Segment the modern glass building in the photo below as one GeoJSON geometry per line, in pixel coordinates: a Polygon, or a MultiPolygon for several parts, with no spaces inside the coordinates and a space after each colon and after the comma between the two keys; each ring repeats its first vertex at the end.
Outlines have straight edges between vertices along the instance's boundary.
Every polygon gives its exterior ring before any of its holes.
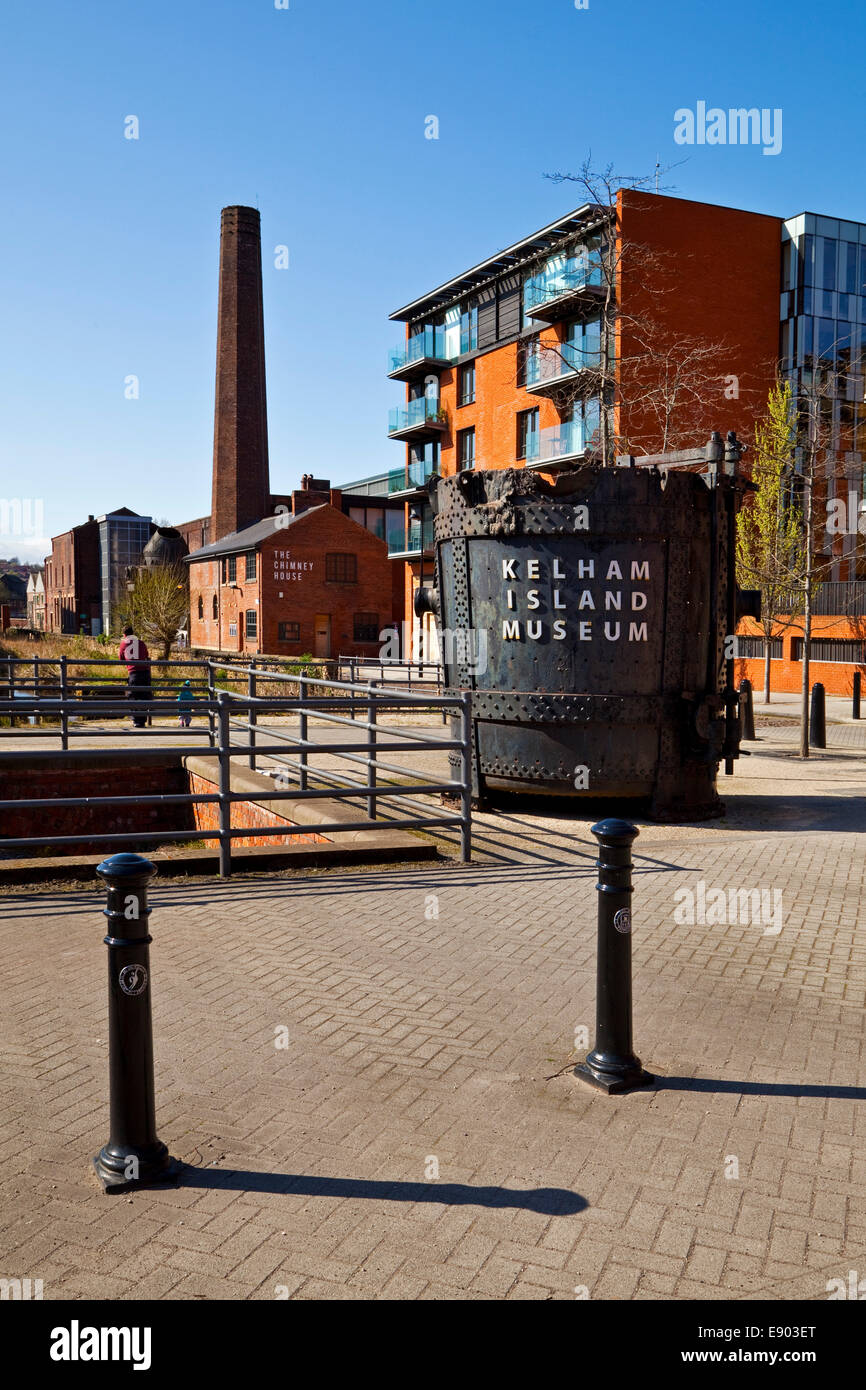
{"type": "MultiPolygon", "coordinates": [[[[780,365],[801,405],[809,399],[835,455],[834,476],[828,483],[837,496],[866,496],[864,465],[866,428],[866,225],[805,212],[782,223],[780,365]]],[[[834,579],[866,578],[866,552],[863,538],[852,525],[850,533],[839,536],[834,547],[834,579]]]]}
{"type": "Polygon", "coordinates": [[[102,632],[112,632],[115,626],[114,617],[115,610],[124,606],[127,596],[129,580],[127,571],[140,565],[143,551],[148,542],[153,527],[151,518],[124,511],[104,515],[98,518],[99,537],[101,610],[102,632]]]}

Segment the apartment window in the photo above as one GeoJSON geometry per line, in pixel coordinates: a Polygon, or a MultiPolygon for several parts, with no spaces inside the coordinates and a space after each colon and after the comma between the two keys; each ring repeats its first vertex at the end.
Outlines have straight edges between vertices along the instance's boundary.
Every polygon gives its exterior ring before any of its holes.
{"type": "Polygon", "coordinates": [[[458,431],[457,438],[457,463],[458,471],[464,471],[475,467],[475,427],[458,431]]]}
{"type": "Polygon", "coordinates": [[[203,597],[199,594],[198,601],[198,616],[199,620],[203,620],[204,608],[203,597]]]}
{"type": "Polygon", "coordinates": [[[223,561],[223,583],[232,583],[236,582],[237,572],[237,556],[228,556],[223,561]]]}
{"type": "Polygon", "coordinates": [[[478,305],[471,305],[461,313],[460,322],[460,350],[461,354],[476,350],[478,345],[478,305]]]}
{"type": "Polygon", "coordinates": [[[217,596],[215,593],[212,598],[212,616],[215,621],[218,616],[218,601],[217,596]]]}
{"type": "Polygon", "coordinates": [[[280,641],[289,642],[296,642],[300,641],[300,622],[280,622],[278,626],[278,637],[280,641]]]}
{"type": "Polygon", "coordinates": [[[326,582],[357,583],[357,555],[349,553],[332,552],[326,554],[326,582]]]}
{"type": "Polygon", "coordinates": [[[247,639],[255,639],[257,636],[257,614],[256,610],[247,610],[245,616],[245,634],[247,639]]]}
{"type": "Polygon", "coordinates": [[[538,446],[539,410],[535,408],[527,411],[519,412],[517,416],[517,460],[534,458],[538,446]]]}
{"type": "Polygon", "coordinates": [[[256,579],[257,575],[257,553],[255,551],[246,553],[245,576],[247,581],[256,579]]]}
{"type": "Polygon", "coordinates": [[[535,335],[518,344],[517,354],[517,367],[516,386],[525,387],[528,377],[535,379],[533,375],[533,364],[537,361],[540,345],[539,335],[535,335]]]}
{"type": "Polygon", "coordinates": [[[458,405],[462,407],[475,402],[475,364],[471,363],[459,368],[458,405]]]}
{"type": "Polygon", "coordinates": [[[379,641],[379,615],[375,613],[363,612],[354,614],[354,641],[358,643],[374,643],[379,641]]]}

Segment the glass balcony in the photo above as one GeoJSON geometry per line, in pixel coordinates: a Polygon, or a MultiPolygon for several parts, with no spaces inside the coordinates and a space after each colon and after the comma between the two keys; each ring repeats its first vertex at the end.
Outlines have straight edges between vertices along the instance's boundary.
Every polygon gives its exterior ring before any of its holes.
{"type": "Polygon", "coordinates": [[[444,328],[426,328],[390,351],[388,361],[388,374],[392,379],[408,380],[415,375],[427,370],[440,370],[450,365],[450,360],[446,352],[445,332],[444,328]]]}
{"type": "Polygon", "coordinates": [[[596,302],[606,294],[600,257],[598,251],[569,257],[563,266],[547,269],[528,280],[524,286],[524,312],[526,317],[556,322],[582,302],[596,302]]]}
{"type": "Polygon", "coordinates": [[[598,428],[598,409],[592,402],[593,408],[587,410],[585,417],[531,433],[527,438],[525,466],[530,469],[558,469],[581,457],[587,452],[589,444],[598,428]]]}
{"type": "Polygon", "coordinates": [[[389,477],[389,495],[414,492],[423,489],[430,478],[437,470],[436,464],[430,460],[417,460],[410,462],[407,466],[390,472],[389,477]]]}
{"type": "Polygon", "coordinates": [[[542,394],[574,380],[581,372],[597,370],[600,364],[601,356],[597,347],[565,342],[549,348],[542,348],[528,356],[526,363],[525,389],[532,394],[542,394]]]}
{"type": "Polygon", "coordinates": [[[396,530],[389,535],[388,548],[390,557],[420,556],[422,552],[427,553],[432,550],[434,541],[432,514],[422,522],[411,522],[407,528],[396,530]]]}
{"type": "Polygon", "coordinates": [[[444,431],[447,427],[447,419],[438,399],[424,397],[407,402],[401,407],[393,408],[389,413],[388,435],[396,439],[431,437],[444,431]]]}

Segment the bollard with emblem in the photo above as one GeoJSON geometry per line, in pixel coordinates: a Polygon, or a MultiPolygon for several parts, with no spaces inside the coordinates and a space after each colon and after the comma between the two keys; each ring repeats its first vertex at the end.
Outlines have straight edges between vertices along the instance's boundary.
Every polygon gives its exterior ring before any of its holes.
{"type": "Polygon", "coordinates": [[[812,688],[811,699],[809,737],[811,745],[816,748],[822,749],[826,748],[826,728],[825,689],[823,683],[815,683],[812,688]]]}
{"type": "Polygon", "coordinates": [[[640,1059],[633,1053],[632,1038],[631,916],[631,845],[640,832],[634,825],[620,819],[607,819],[591,827],[599,843],[598,884],[597,1006],[595,1045],[584,1061],[576,1067],[575,1074],[579,1079],[608,1094],[621,1093],[654,1084],[655,1078],[643,1070],[640,1059]]]}
{"type": "Polygon", "coordinates": [[[139,1187],[171,1177],[177,1167],[156,1135],[149,950],[147,884],[156,871],[152,863],[134,853],[120,853],[102,862],[96,871],[107,886],[107,905],[104,912],[110,927],[105,940],[108,950],[109,1000],[110,1138],[92,1162],[107,1192],[139,1187]]]}

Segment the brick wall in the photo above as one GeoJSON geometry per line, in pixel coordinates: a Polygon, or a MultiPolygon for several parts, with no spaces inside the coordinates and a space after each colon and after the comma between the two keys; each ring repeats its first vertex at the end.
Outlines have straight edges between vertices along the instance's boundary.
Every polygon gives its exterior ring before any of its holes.
{"type": "MultiPolygon", "coordinates": [[[[797,620],[788,628],[776,627],[775,635],[782,638],[782,659],[771,659],[771,692],[799,693],[802,687],[802,662],[793,658],[794,641],[803,634],[802,621],[797,620]]],[[[853,690],[853,674],[857,669],[866,678],[866,666],[852,663],[809,660],[809,684],[822,683],[828,695],[849,696],[853,690]]],[[[863,624],[854,622],[849,618],[819,616],[813,617],[813,639],[864,640],[863,624]]],[[[760,699],[764,686],[764,659],[760,658],[740,658],[735,663],[735,684],[745,678],[751,681],[754,691],[760,699]]],[[[740,634],[758,636],[761,630],[753,621],[747,621],[740,626],[740,634]]]]}
{"type": "MultiPolygon", "coordinates": [[[[230,810],[230,823],[232,827],[277,827],[291,822],[252,802],[232,802],[230,810]]],[[[293,835],[255,835],[233,838],[231,847],[272,847],[302,843],[332,843],[327,837],[312,831],[293,835]]],[[[219,829],[219,809],[216,802],[196,803],[193,812],[195,826],[205,831],[219,829]]],[[[218,792],[217,785],[190,771],[189,775],[189,789],[191,793],[204,795],[218,792]]],[[[220,841],[207,839],[204,843],[208,849],[218,847],[220,841]]]]}
{"type": "MultiPolygon", "coordinates": [[[[182,805],[137,804],[121,807],[84,804],[84,799],[115,795],[177,794],[187,792],[186,774],[178,759],[171,757],[137,765],[94,750],[40,762],[13,754],[5,755],[0,770],[0,800],[79,797],[82,804],[67,809],[49,804],[45,808],[21,809],[3,816],[3,832],[9,838],[68,834],[152,831],[194,828],[190,807],[182,805]]],[[[71,846],[46,847],[32,851],[33,855],[112,853],[133,848],[129,843],[102,843],[94,841],[71,846]]],[[[22,857],[23,851],[13,851],[14,857],[22,857]]]]}
{"type": "MultiPolygon", "coordinates": [[[[685,436],[668,443],[667,448],[679,448],[702,442],[712,428],[736,430],[741,439],[752,441],[755,417],[763,413],[779,355],[780,218],[631,190],[621,190],[618,199],[621,230],[625,243],[618,294],[629,315],[655,321],[668,342],[684,337],[720,346],[710,370],[719,377],[706,400],[682,412],[674,427],[685,436]]],[[[637,386],[625,385],[632,404],[622,412],[618,428],[628,436],[632,452],[654,453],[665,447],[658,414],[636,404],[637,386]]],[[[626,360],[643,351],[626,319],[619,349],[626,360]]],[[[640,369],[655,389],[658,379],[643,357],[640,369]]]]}

